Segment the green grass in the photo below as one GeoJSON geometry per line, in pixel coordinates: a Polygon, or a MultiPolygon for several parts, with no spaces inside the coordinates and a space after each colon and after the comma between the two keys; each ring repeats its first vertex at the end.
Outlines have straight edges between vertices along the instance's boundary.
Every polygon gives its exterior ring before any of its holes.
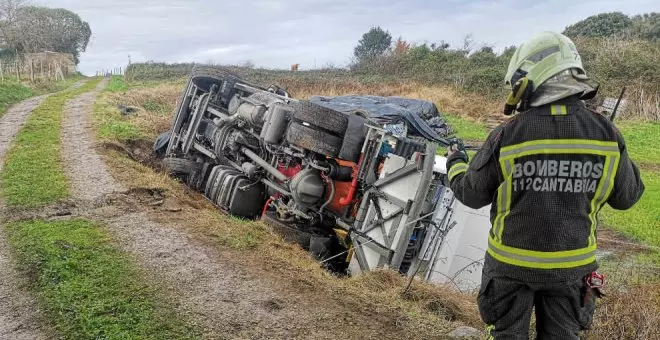
{"type": "MultiPolygon", "coordinates": [[[[653,246],[660,247],[660,173],[656,171],[642,168],[642,176],[646,189],[644,195],[638,204],[628,211],[616,211],[606,207],[601,214],[604,223],[636,240],[653,246]]],[[[631,159],[638,164],[651,165],[660,165],[660,151],[657,144],[660,140],[660,123],[618,122],[618,126],[624,136],[631,159]]],[[[656,255],[660,260],[660,252],[656,255]]]]}
{"type": "Polygon", "coordinates": [[[180,317],[173,315],[169,305],[158,302],[156,288],[144,282],[132,261],[114,247],[109,237],[101,228],[85,220],[71,220],[54,222],[30,221],[11,224],[7,226],[10,242],[17,254],[22,268],[33,277],[33,287],[61,338],[68,339],[172,339],[195,338],[194,331],[185,325],[180,317]]]}
{"type": "Polygon", "coordinates": [[[101,140],[116,141],[123,141],[137,139],[141,136],[140,130],[136,127],[121,114],[119,110],[106,99],[103,98],[95,102],[93,115],[94,119],[94,123],[97,127],[97,135],[101,140]]]}
{"type": "Polygon", "coordinates": [[[60,156],[60,134],[63,109],[67,100],[79,94],[92,90],[101,79],[88,80],[82,87],[53,95],[46,99],[41,106],[36,109],[16,138],[14,147],[10,150],[5,161],[5,168],[1,177],[3,193],[9,206],[34,207],[56,202],[69,196],[68,183],[63,171],[60,156]]]}
{"type": "Polygon", "coordinates": [[[33,91],[29,88],[21,84],[14,82],[8,81],[0,83],[0,117],[5,113],[9,106],[15,103],[19,102],[28,98],[33,95],[33,91]]]}
{"type": "Polygon", "coordinates": [[[0,84],[0,118],[11,105],[29,98],[33,96],[56,92],[61,91],[71,86],[75,82],[83,78],[78,73],[62,81],[55,82],[49,81],[32,83],[27,85],[25,84],[7,80],[1,83],[0,84]]]}
{"type": "Polygon", "coordinates": [[[445,118],[450,127],[454,130],[456,136],[464,140],[471,141],[485,141],[488,136],[489,132],[485,124],[464,118],[453,114],[447,113],[448,114],[443,114],[443,118],[445,118]]]}
{"type": "Polygon", "coordinates": [[[122,76],[113,76],[108,84],[108,85],[105,90],[105,91],[110,92],[123,92],[127,91],[129,87],[128,86],[125,81],[125,78],[122,76]]]}
{"type": "Polygon", "coordinates": [[[650,123],[628,122],[617,122],[617,125],[623,135],[627,145],[629,154],[633,160],[639,162],[660,164],[660,122],[650,123]]]}
{"type": "Polygon", "coordinates": [[[56,81],[58,82],[50,81],[40,81],[33,83],[29,85],[32,89],[34,95],[39,95],[57,92],[62,91],[67,89],[76,82],[82,80],[83,78],[82,74],[77,73],[68,77],[63,81],[56,81]]]}
{"type": "Polygon", "coordinates": [[[625,211],[616,211],[606,206],[602,211],[600,215],[603,222],[607,225],[635,239],[644,243],[660,247],[660,173],[645,171],[642,176],[646,188],[643,198],[632,209],[625,211]]]}
{"type": "MultiPolygon", "coordinates": [[[[95,102],[93,111],[94,121],[97,126],[97,136],[103,140],[118,141],[124,141],[138,138],[140,134],[139,130],[133,125],[125,119],[117,109],[115,105],[110,104],[107,100],[101,99],[95,102]]],[[[124,92],[133,87],[128,85],[125,81],[125,77],[121,76],[113,76],[104,91],[113,93],[124,92]]]]}

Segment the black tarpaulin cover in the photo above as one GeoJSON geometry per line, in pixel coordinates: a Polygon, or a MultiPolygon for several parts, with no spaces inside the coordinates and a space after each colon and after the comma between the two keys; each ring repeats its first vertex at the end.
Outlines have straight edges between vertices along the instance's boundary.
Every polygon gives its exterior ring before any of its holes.
{"type": "Polygon", "coordinates": [[[313,96],[310,101],[319,105],[342,112],[349,113],[359,110],[366,111],[372,119],[383,125],[403,122],[407,125],[408,133],[424,137],[433,140],[438,141],[450,134],[451,130],[442,117],[434,103],[425,100],[413,99],[398,97],[390,97],[372,96],[368,95],[366,96],[313,96]]]}

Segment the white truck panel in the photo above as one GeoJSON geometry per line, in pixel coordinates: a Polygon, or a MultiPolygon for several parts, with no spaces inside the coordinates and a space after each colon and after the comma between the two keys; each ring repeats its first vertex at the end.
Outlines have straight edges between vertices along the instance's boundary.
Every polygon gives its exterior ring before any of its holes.
{"type": "Polygon", "coordinates": [[[456,200],[453,207],[453,214],[449,222],[450,225],[456,223],[446,236],[431,263],[427,277],[429,281],[433,282],[450,284],[463,291],[468,291],[478,288],[481,283],[481,274],[483,266],[484,255],[487,247],[488,234],[491,227],[490,218],[490,206],[477,210],[467,207],[456,200]]]}

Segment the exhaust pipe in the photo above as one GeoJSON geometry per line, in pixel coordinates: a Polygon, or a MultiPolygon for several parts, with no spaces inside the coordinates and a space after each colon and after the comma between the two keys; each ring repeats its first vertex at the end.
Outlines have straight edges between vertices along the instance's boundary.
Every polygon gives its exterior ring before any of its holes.
{"type": "Polygon", "coordinates": [[[272,175],[278,180],[282,182],[285,182],[289,180],[289,178],[256,154],[252,151],[244,147],[241,150],[243,154],[249,158],[263,168],[272,175]]]}

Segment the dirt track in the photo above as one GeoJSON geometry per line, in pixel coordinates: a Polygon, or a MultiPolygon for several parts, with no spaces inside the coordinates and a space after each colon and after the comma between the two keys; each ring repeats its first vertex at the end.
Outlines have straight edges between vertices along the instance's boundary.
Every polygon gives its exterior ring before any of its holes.
{"type": "Polygon", "coordinates": [[[93,102],[100,91],[107,86],[108,79],[103,79],[94,91],[88,92],[68,101],[66,105],[62,129],[62,156],[71,186],[71,190],[75,198],[84,201],[91,201],[100,199],[105,195],[115,191],[123,190],[121,186],[117,184],[107,170],[104,164],[94,149],[92,140],[88,135],[90,130],[89,121],[87,113],[91,112],[93,102]]]}
{"type": "MultiPolygon", "coordinates": [[[[39,321],[40,312],[35,303],[34,298],[25,288],[25,280],[17,271],[4,228],[0,228],[0,339],[45,339],[50,332],[43,327],[39,321]]],[[[10,108],[0,119],[0,173],[4,165],[4,159],[12,144],[14,138],[29,117],[32,111],[41,104],[46,97],[42,96],[29,99],[10,108]]],[[[4,204],[0,200],[0,214],[4,215],[4,204]]]]}

